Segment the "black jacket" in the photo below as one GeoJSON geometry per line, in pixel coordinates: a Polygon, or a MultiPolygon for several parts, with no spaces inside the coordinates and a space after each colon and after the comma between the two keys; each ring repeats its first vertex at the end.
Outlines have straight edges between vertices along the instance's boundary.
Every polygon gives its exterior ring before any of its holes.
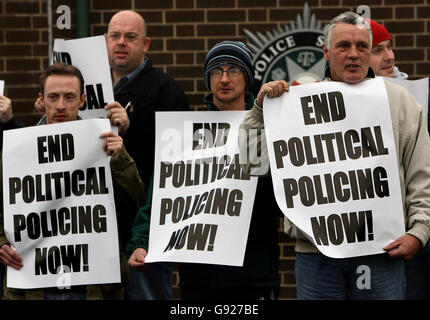
{"type": "Polygon", "coordinates": [[[183,89],[174,79],[153,67],[148,59],[144,68],[131,83],[128,84],[115,95],[115,100],[121,103],[124,107],[130,102],[133,104],[127,110],[130,120],[130,124],[129,128],[123,137],[126,148],[129,153],[135,161],[141,178],[145,185],[149,185],[154,163],[155,141],[155,111],[189,111],[189,105],[183,89]]]}

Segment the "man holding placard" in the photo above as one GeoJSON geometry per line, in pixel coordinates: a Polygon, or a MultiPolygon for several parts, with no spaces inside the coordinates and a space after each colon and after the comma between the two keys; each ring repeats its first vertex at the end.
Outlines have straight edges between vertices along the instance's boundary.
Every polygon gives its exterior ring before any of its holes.
{"type": "MultiPolygon", "coordinates": [[[[104,107],[107,112],[107,116],[111,121],[112,125],[118,126],[119,133],[124,139],[124,144],[136,163],[141,178],[144,183],[148,184],[153,170],[155,139],[155,111],[189,111],[189,104],[182,88],[175,80],[152,66],[151,62],[147,55],[151,41],[147,34],[147,24],[140,14],[131,10],[124,10],[116,13],[111,18],[105,38],[115,101],[108,103],[104,107]],[[142,141],[146,141],[146,145],[142,146],[142,141]]],[[[137,273],[132,270],[132,280],[126,294],[128,299],[172,299],[173,268],[170,264],[161,263],[143,272],[137,273]]],[[[37,100],[34,107],[42,114],[43,108],[37,100]]],[[[80,53],[79,49],[82,45],[74,48],[74,52],[80,53]]],[[[79,56],[82,61],[87,63],[86,57],[79,56]]],[[[59,52],[55,58],[59,59],[63,53],[59,52]]],[[[79,41],[93,41],[88,38],[79,41]]],[[[101,100],[97,107],[103,107],[101,100]]],[[[62,60],[70,62],[71,58],[62,60]]],[[[101,109],[85,111],[95,111],[99,112],[101,109]]],[[[98,99],[92,99],[95,103],[98,99]]],[[[93,93],[98,90],[92,89],[93,93]]]]}
{"type": "MultiPolygon", "coordinates": [[[[199,263],[179,263],[179,269],[181,300],[212,300],[217,299],[236,300],[240,299],[259,300],[272,300],[277,298],[279,293],[279,280],[278,276],[279,258],[278,235],[278,217],[280,213],[274,202],[270,177],[265,177],[258,180],[256,197],[252,212],[243,266],[236,266],[213,264],[203,261],[199,263]]],[[[215,45],[207,54],[204,66],[204,75],[206,87],[212,92],[204,98],[209,111],[237,111],[251,109],[255,97],[246,89],[251,86],[254,80],[251,51],[242,42],[230,41],[224,41],[215,45]]],[[[131,255],[128,263],[133,267],[139,269],[145,265],[145,258],[148,247],[148,227],[151,208],[154,203],[149,202],[139,211],[133,230],[133,236],[128,245],[128,249],[131,255]]]]}
{"type": "MultiPolygon", "coordinates": [[[[369,67],[371,51],[372,35],[369,23],[355,13],[346,12],[333,19],[325,28],[324,55],[330,66],[326,73],[326,82],[295,87],[285,94],[290,88],[284,80],[265,83],[261,88],[253,108],[246,116],[242,125],[246,129],[266,129],[272,176],[283,168],[293,175],[295,168],[307,163],[308,177],[303,176],[297,181],[292,178],[276,181],[277,200],[286,215],[295,221],[293,225],[289,219],[285,218],[285,232],[297,239],[295,249],[297,253],[295,271],[299,299],[404,299],[405,294],[404,259],[412,259],[419,249],[427,243],[430,233],[430,143],[422,108],[406,89],[382,80],[369,80],[375,76],[369,67]],[[295,119],[298,126],[321,125],[326,122],[335,130],[341,126],[348,113],[354,114],[352,124],[356,121],[364,126],[374,122],[375,115],[366,118],[366,106],[371,105],[377,94],[365,94],[371,91],[366,83],[386,86],[379,91],[378,101],[383,101],[389,108],[388,115],[377,121],[384,122],[391,114],[391,123],[385,126],[387,133],[382,134],[377,122],[372,133],[370,128],[362,128],[362,145],[358,148],[356,130],[323,134],[288,140],[288,156],[286,145],[282,140],[275,141],[270,138],[278,133],[267,125],[267,121],[276,117],[287,120],[282,114],[271,114],[268,109],[298,93],[309,95],[301,98],[301,114],[297,113],[285,116],[295,119]],[[390,153],[398,162],[382,167],[373,169],[374,187],[373,191],[363,185],[365,170],[351,170],[358,162],[351,161],[346,174],[338,168],[336,173],[318,175],[313,168],[329,168],[327,162],[372,157],[372,161],[362,160],[365,164],[374,165],[376,157],[387,158],[390,153]],[[357,107],[352,110],[344,109],[352,101],[343,100],[343,91],[349,90],[359,98],[357,107]],[[374,212],[358,207],[371,204],[376,207],[391,197],[394,204],[389,210],[383,207],[374,212]],[[297,218],[297,212],[313,214],[320,215],[303,221],[297,218]],[[324,101],[336,106],[328,115],[321,112],[324,108],[324,101]],[[321,87],[334,89],[326,95],[317,93],[321,87]],[[338,215],[331,212],[337,208],[344,213],[338,215]],[[387,183],[387,171],[394,182],[387,183]],[[353,199],[350,207],[342,205],[353,199]],[[402,221],[391,218],[396,213],[402,221]],[[390,137],[390,129],[392,139],[382,139],[383,135],[390,137]],[[289,156],[292,166],[285,164],[289,156]],[[362,211],[352,212],[355,207],[362,211]],[[327,210],[329,215],[327,219],[324,215],[327,210]],[[278,159],[273,157],[277,150],[278,159]],[[339,207],[329,207],[332,203],[339,207]],[[264,106],[264,125],[263,120],[263,102],[264,106]]],[[[250,142],[250,147],[258,147],[250,142]]]]}
{"type": "MultiPolygon", "coordinates": [[[[369,20],[372,31],[373,38],[370,65],[377,76],[382,76],[392,78],[405,79],[409,78],[407,74],[399,71],[395,64],[395,55],[393,49],[393,40],[387,29],[382,25],[373,20],[369,20]]],[[[405,261],[406,273],[406,299],[417,300],[430,299],[430,247],[428,242],[427,245],[420,249],[413,259],[405,261]]]]}
{"type": "MultiPolygon", "coordinates": [[[[54,63],[40,77],[41,93],[40,101],[45,108],[46,114],[39,124],[61,124],[66,125],[73,121],[79,120],[78,112],[85,100],[82,75],[78,69],[72,66],[61,63],[54,63]]],[[[119,281],[127,281],[127,268],[119,250],[118,259],[121,255],[121,275],[110,275],[106,277],[118,279],[118,283],[107,284],[102,280],[96,285],[79,285],[63,288],[50,287],[46,284],[36,287],[24,282],[24,288],[35,288],[26,290],[11,288],[4,286],[5,290],[4,296],[9,299],[123,299],[124,284],[119,281]],[[47,286],[46,290],[36,289],[47,286]]],[[[118,188],[123,188],[128,195],[130,200],[139,205],[144,197],[144,190],[134,162],[123,147],[122,138],[113,132],[104,132],[98,137],[104,140],[103,148],[107,155],[112,157],[110,161],[115,192],[119,191],[118,188]]],[[[53,217],[56,208],[50,210],[50,226],[42,223],[43,235],[47,237],[49,241],[54,241],[61,235],[80,234],[86,229],[77,229],[72,225],[76,219],[76,215],[69,213],[58,214],[58,226],[53,217]],[[72,222],[64,223],[66,219],[72,222]]],[[[5,234],[5,226],[3,222],[3,207],[2,205],[0,232],[0,261],[15,271],[24,268],[26,264],[31,266],[31,261],[24,261],[21,257],[11,246],[5,234]]],[[[57,176],[55,184],[55,199],[60,199],[64,187],[64,197],[70,198],[72,193],[68,191],[72,182],[72,190],[74,195],[81,195],[84,184],[77,185],[75,181],[82,181],[84,172],[77,172],[71,178],[66,179],[67,171],[64,175],[64,180],[56,173],[51,174],[57,176]],[[60,181],[64,181],[63,188],[60,181]]],[[[92,183],[86,185],[88,189],[84,194],[108,194],[109,189],[101,182],[99,188],[95,186],[96,181],[93,175],[92,183]]],[[[103,230],[103,214],[93,209],[94,229],[100,234],[109,230],[103,230]]],[[[72,161],[71,152],[70,135],[61,135],[62,142],[69,145],[68,149],[63,149],[62,153],[64,160],[72,161]]],[[[43,190],[38,190],[38,201],[52,200],[51,189],[47,187],[43,190]],[[46,196],[40,195],[45,191],[46,196]]],[[[88,262],[88,248],[84,251],[84,245],[76,245],[75,250],[80,249],[84,262],[88,262]]],[[[36,268],[36,275],[48,272],[43,264],[36,268]]],[[[53,160],[42,157],[39,151],[39,163],[46,163],[53,160]]],[[[26,219],[14,212],[7,212],[16,219],[26,219]]],[[[14,242],[21,241],[21,234],[15,233],[14,242]]],[[[93,268],[84,265],[82,270],[87,272],[93,268]]],[[[99,181],[103,182],[102,175],[103,171],[99,169],[99,181]]],[[[37,248],[36,247],[36,266],[41,262],[37,258],[37,248]]],[[[70,259],[71,247],[67,246],[68,254],[70,259]]],[[[37,240],[37,233],[29,237],[37,240]]],[[[82,282],[91,284],[91,278],[82,282]]],[[[46,143],[39,145],[43,148],[47,149],[46,143]]],[[[35,213],[31,213],[32,217],[38,221],[35,213]]],[[[25,225],[22,221],[20,229],[24,229],[25,225]]],[[[51,256],[46,259],[52,265],[51,256]]],[[[115,225],[112,233],[117,235],[115,225]]],[[[77,267],[69,265],[69,270],[77,267]]],[[[121,223],[118,228],[121,234],[121,223]]],[[[47,173],[45,179],[51,176],[47,173]]],[[[93,171],[87,170],[88,175],[93,171]]],[[[102,206],[96,205],[100,210],[102,206]]],[[[118,211],[117,214],[125,214],[118,211]]],[[[33,233],[29,230],[29,236],[33,233]]],[[[41,257],[43,253],[39,251],[41,257]]]]}

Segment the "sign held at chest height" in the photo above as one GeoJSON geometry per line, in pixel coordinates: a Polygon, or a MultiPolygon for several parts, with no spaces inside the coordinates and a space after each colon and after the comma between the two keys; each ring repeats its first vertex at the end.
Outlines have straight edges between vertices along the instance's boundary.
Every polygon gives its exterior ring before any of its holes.
{"type": "Polygon", "coordinates": [[[98,136],[103,132],[110,131],[110,125],[108,120],[97,119],[33,127],[16,130],[13,135],[5,133],[5,141],[14,140],[6,145],[3,152],[4,218],[6,235],[11,244],[22,257],[24,266],[21,270],[8,269],[7,286],[24,289],[32,288],[55,287],[62,271],[71,273],[70,285],[107,283],[120,282],[118,244],[115,208],[113,201],[113,189],[109,163],[109,159],[103,151],[103,142],[98,136]]]}
{"type": "Polygon", "coordinates": [[[278,204],[286,216],[310,238],[322,253],[332,257],[344,257],[380,253],[385,245],[404,233],[403,210],[401,199],[396,154],[389,107],[384,84],[382,79],[375,79],[353,87],[344,84],[327,82],[290,88],[291,91],[276,99],[264,99],[264,115],[271,170],[278,204]],[[365,95],[360,92],[372,92],[365,95]]]}
{"type": "Polygon", "coordinates": [[[167,112],[157,113],[157,136],[154,181],[154,195],[152,201],[151,222],[147,262],[166,261],[208,263],[241,266],[243,262],[244,254],[257,181],[244,173],[239,162],[239,156],[237,144],[238,130],[244,112],[185,112],[179,113],[167,112]]]}

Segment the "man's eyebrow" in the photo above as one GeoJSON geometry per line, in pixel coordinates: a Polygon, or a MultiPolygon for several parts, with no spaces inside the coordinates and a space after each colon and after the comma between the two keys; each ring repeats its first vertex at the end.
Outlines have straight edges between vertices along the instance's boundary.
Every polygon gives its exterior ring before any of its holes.
{"type": "Polygon", "coordinates": [[[364,41],[360,41],[358,42],[357,43],[357,44],[362,45],[364,45],[368,47],[369,45],[370,44],[364,41]]]}
{"type": "Polygon", "coordinates": [[[344,40],[342,40],[338,42],[334,45],[338,46],[341,45],[346,45],[344,44],[350,45],[350,41],[344,40]]]}
{"type": "MultiPolygon", "coordinates": [[[[56,91],[51,91],[53,92],[47,92],[47,94],[54,94],[59,95],[63,93],[61,93],[56,91]]],[[[75,95],[76,93],[72,91],[68,92],[65,92],[62,94],[66,95],[74,94],[75,95]]]]}

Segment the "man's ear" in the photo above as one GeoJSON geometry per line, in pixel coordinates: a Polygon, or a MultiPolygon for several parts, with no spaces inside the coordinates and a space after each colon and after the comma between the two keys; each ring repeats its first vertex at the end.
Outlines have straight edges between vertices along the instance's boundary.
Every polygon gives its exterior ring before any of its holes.
{"type": "Polygon", "coordinates": [[[145,56],[148,51],[150,47],[151,42],[151,38],[146,36],[144,39],[144,45],[143,49],[145,56]]]}
{"type": "Polygon", "coordinates": [[[83,93],[80,98],[80,108],[83,106],[86,100],[86,95],[87,94],[83,93]]]}
{"type": "Polygon", "coordinates": [[[44,105],[43,95],[40,91],[38,94],[38,99],[39,101],[42,105],[43,107],[44,105]]]}
{"type": "Polygon", "coordinates": [[[325,43],[323,43],[323,49],[324,57],[326,61],[329,61],[329,54],[325,43]]]}

